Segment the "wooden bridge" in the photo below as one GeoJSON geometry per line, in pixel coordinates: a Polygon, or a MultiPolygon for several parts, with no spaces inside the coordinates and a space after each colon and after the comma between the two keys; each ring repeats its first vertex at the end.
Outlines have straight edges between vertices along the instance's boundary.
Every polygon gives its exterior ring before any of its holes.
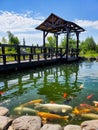
{"type": "Polygon", "coordinates": [[[14,45],[2,44],[0,46],[0,73],[3,72],[3,73],[8,71],[15,70],[19,70],[28,68],[32,68],[39,67],[45,65],[62,62],[66,62],[78,60],[79,50],[79,34],[84,31],[85,31],[83,28],[73,22],[67,21],[59,17],[52,13],[46,20],[37,27],[35,28],[38,30],[44,31],[43,32],[43,46],[21,46],[23,45],[18,46],[14,45]],[[46,47],[46,40],[45,42],[46,36],[50,33],[51,33],[55,36],[56,40],[56,46],[55,48],[51,47],[46,47]],[[64,48],[59,48],[58,43],[58,39],[60,34],[64,33],[66,37],[66,44],[64,48]],[[76,36],[76,43],[75,48],[69,48],[69,37],[71,33],[74,33],[76,36]]]}
{"type": "Polygon", "coordinates": [[[73,49],[69,50],[69,54],[67,60],[66,57],[65,48],[58,48],[58,50],[55,48],[39,46],[26,46],[20,45],[20,46],[5,44],[1,44],[0,47],[0,73],[5,73],[6,71],[19,70],[29,68],[41,67],[41,66],[57,63],[68,62],[76,60],[78,60],[78,58],[79,50],[75,49],[73,49]]]}

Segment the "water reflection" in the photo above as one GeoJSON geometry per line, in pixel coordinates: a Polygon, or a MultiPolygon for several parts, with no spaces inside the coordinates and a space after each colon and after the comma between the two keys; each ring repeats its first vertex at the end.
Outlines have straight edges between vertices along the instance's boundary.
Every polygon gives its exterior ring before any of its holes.
{"type": "Polygon", "coordinates": [[[39,69],[35,71],[34,70],[22,73],[16,74],[14,74],[10,76],[8,76],[4,79],[2,78],[0,82],[0,92],[5,92],[2,94],[0,94],[0,101],[4,101],[3,100],[19,96],[26,94],[25,93],[29,95],[29,92],[32,92],[32,99],[36,97],[33,97],[33,94],[34,92],[37,98],[37,96],[45,98],[46,101],[50,101],[52,100],[57,102],[61,102],[63,98],[63,94],[66,93],[68,94],[68,97],[72,97],[77,95],[77,92],[80,92],[81,90],[79,87],[81,83],[79,83],[77,79],[78,79],[79,64],[71,64],[69,65],[65,65],[50,67],[43,69],[39,69]]]}

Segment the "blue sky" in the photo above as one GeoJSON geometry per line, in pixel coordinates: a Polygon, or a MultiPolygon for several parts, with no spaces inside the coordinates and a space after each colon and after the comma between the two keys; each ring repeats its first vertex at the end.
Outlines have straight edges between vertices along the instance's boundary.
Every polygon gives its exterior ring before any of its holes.
{"type": "MultiPolygon", "coordinates": [[[[26,41],[26,44],[30,45],[33,44],[41,44],[42,46],[42,32],[34,29],[36,27],[41,23],[52,13],[53,13],[66,20],[75,22],[86,30],[85,32],[80,34],[80,41],[85,40],[89,35],[89,37],[92,36],[97,44],[98,42],[98,13],[97,15],[98,9],[98,0],[19,0],[1,0],[0,3],[0,42],[2,38],[3,37],[7,38],[7,31],[11,31],[16,37],[17,35],[22,45],[22,41],[24,37],[26,41]]],[[[61,38],[60,36],[59,40],[61,38]]]]}

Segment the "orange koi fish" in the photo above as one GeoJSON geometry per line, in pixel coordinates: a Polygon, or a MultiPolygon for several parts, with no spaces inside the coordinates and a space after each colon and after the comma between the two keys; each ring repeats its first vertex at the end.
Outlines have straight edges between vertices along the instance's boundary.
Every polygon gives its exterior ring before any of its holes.
{"type": "Polygon", "coordinates": [[[50,101],[51,104],[55,104],[55,102],[54,101],[50,101]]]}
{"type": "Polygon", "coordinates": [[[22,107],[25,106],[29,105],[42,103],[44,101],[41,99],[36,99],[38,100],[33,100],[29,102],[25,103],[21,105],[22,107]]]}
{"type": "Polygon", "coordinates": [[[87,96],[87,99],[91,99],[92,98],[94,94],[91,94],[87,96]]]}
{"type": "Polygon", "coordinates": [[[0,95],[4,94],[6,92],[0,91],[0,95]]]}
{"type": "Polygon", "coordinates": [[[67,120],[69,116],[61,116],[57,114],[53,114],[45,112],[38,112],[37,115],[41,117],[43,119],[63,119],[67,120]]]}
{"type": "Polygon", "coordinates": [[[65,93],[63,94],[63,98],[65,98],[69,95],[66,93],[65,93]]]}
{"type": "Polygon", "coordinates": [[[79,105],[82,107],[91,106],[89,104],[83,103],[79,105]]]}

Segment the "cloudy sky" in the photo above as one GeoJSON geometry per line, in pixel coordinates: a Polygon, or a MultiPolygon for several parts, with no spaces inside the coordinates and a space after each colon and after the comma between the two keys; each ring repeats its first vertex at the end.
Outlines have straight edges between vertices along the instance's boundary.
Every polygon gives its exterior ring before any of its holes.
{"type": "Polygon", "coordinates": [[[91,36],[93,37],[96,43],[98,43],[98,0],[0,0],[0,41],[2,40],[2,36],[3,37],[7,38],[7,31],[11,31],[16,37],[17,35],[22,45],[23,38],[25,38],[26,42],[26,44],[30,45],[34,44],[36,45],[37,44],[42,45],[42,37],[43,33],[42,32],[35,29],[38,25],[44,21],[51,13],[53,13],[62,18],[66,20],[71,21],[76,23],[82,27],[86,30],[85,32],[80,34],[80,39],[81,41],[85,40],[89,35],[89,37],[91,36]]]}

